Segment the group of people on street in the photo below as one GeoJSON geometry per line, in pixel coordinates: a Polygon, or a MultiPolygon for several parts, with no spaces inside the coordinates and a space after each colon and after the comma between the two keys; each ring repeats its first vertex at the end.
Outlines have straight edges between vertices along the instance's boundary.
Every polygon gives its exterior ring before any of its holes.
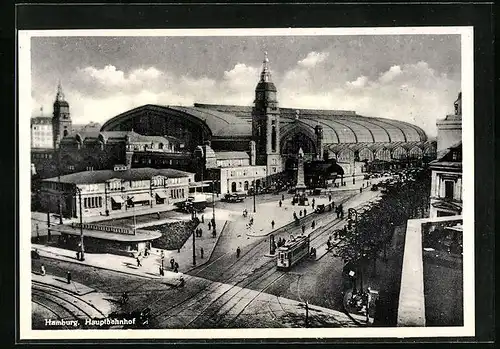
{"type": "Polygon", "coordinates": [[[197,228],[195,231],[196,238],[197,237],[202,237],[202,234],[203,232],[201,228],[197,228]]]}
{"type": "Polygon", "coordinates": [[[178,262],[176,262],[174,258],[171,258],[170,261],[170,266],[176,274],[178,272],[179,266],[178,262]]]}
{"type": "Polygon", "coordinates": [[[280,247],[285,245],[287,240],[284,238],[279,237],[277,243],[277,247],[280,247]]]}
{"type": "Polygon", "coordinates": [[[335,210],[336,214],[337,214],[337,218],[339,218],[343,219],[344,217],[344,212],[343,205],[341,204],[339,204],[335,210]]]}

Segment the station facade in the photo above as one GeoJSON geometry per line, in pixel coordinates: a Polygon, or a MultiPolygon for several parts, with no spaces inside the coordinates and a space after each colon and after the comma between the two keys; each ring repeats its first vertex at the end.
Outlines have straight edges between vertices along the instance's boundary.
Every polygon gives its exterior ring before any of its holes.
{"type": "MultiPolygon", "coordinates": [[[[268,59],[266,55],[256,88],[253,106],[216,105],[195,103],[193,107],[178,106],[146,105],[128,111],[108,120],[102,127],[101,131],[122,131],[133,130],[145,135],[159,135],[167,133],[172,136],[184,140],[185,151],[195,152],[197,148],[209,142],[210,149],[215,153],[222,152],[246,152],[249,156],[249,166],[265,166],[265,178],[267,183],[279,174],[296,167],[298,150],[302,148],[306,162],[317,160],[334,160],[343,168],[346,175],[362,170],[368,162],[386,163],[385,168],[418,165],[436,159],[436,143],[429,140],[424,131],[418,127],[406,122],[389,119],[362,116],[353,111],[282,108],[278,103],[278,92],[272,80],[268,59]]],[[[225,168],[223,164],[211,166],[209,161],[201,157],[206,172],[212,172],[216,168],[225,168]]]]}
{"type": "Polygon", "coordinates": [[[340,165],[344,175],[353,175],[365,170],[383,170],[396,167],[418,166],[436,159],[436,143],[429,140],[424,131],[417,126],[402,121],[358,115],[355,111],[284,108],[279,106],[277,89],[273,82],[267,54],[255,90],[255,98],[252,106],[219,105],[195,103],[193,107],[147,104],[122,113],[104,123],[99,132],[67,132],[72,127],[69,106],[59,85],[54,105],[53,128],[54,153],[51,161],[36,159],[35,169],[44,177],[81,171],[111,169],[117,164],[124,164],[132,168],[171,168],[196,173],[196,180],[213,182],[221,193],[243,190],[259,181],[264,187],[285,176],[291,177],[297,167],[297,153],[302,148],[305,162],[324,161],[340,165]]]}

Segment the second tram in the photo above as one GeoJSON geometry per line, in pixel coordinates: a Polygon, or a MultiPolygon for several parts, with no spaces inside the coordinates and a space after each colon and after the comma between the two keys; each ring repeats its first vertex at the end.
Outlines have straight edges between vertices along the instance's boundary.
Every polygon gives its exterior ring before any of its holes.
{"type": "Polygon", "coordinates": [[[293,237],[283,246],[279,247],[277,250],[277,270],[289,270],[292,266],[296,264],[309,255],[310,247],[310,240],[309,236],[303,236],[293,237]]]}

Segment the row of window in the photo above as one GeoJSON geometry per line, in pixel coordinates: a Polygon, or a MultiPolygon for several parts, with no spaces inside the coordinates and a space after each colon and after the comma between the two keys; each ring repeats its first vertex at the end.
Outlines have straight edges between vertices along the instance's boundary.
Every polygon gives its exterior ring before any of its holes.
{"type": "MultiPolygon", "coordinates": [[[[244,176],[251,176],[253,175],[251,170],[249,169],[245,169],[243,170],[237,170],[229,171],[229,176],[231,177],[235,177],[235,176],[239,177],[244,176]]],[[[258,175],[258,171],[255,171],[255,175],[258,175]]],[[[263,172],[264,174],[264,171],[263,172]]]]}
{"type": "Polygon", "coordinates": [[[50,159],[52,158],[52,154],[44,153],[32,153],[32,157],[34,158],[41,159],[50,159]]]}
{"type": "Polygon", "coordinates": [[[249,164],[249,160],[247,159],[236,159],[234,160],[217,160],[217,166],[224,167],[243,166],[248,166],[249,164]]]}
{"type": "Polygon", "coordinates": [[[143,157],[134,157],[133,162],[133,163],[138,164],[142,164],[149,165],[153,164],[174,165],[183,165],[187,162],[185,160],[173,159],[154,159],[143,157]]]}
{"type": "Polygon", "coordinates": [[[170,197],[171,199],[175,199],[184,198],[185,192],[185,190],[183,189],[172,189],[170,192],[170,197]]]}
{"type": "Polygon", "coordinates": [[[90,208],[101,208],[102,206],[102,197],[87,197],[89,198],[84,198],[84,207],[85,209],[90,208]]]}

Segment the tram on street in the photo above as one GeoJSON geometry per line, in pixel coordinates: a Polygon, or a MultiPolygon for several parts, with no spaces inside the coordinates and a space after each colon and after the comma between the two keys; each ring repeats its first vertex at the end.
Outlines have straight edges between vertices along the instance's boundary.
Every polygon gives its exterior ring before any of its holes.
{"type": "Polygon", "coordinates": [[[296,264],[309,255],[310,245],[310,240],[309,236],[301,236],[295,237],[291,236],[291,238],[286,244],[282,246],[277,249],[277,270],[289,270],[292,266],[296,264]]]}

